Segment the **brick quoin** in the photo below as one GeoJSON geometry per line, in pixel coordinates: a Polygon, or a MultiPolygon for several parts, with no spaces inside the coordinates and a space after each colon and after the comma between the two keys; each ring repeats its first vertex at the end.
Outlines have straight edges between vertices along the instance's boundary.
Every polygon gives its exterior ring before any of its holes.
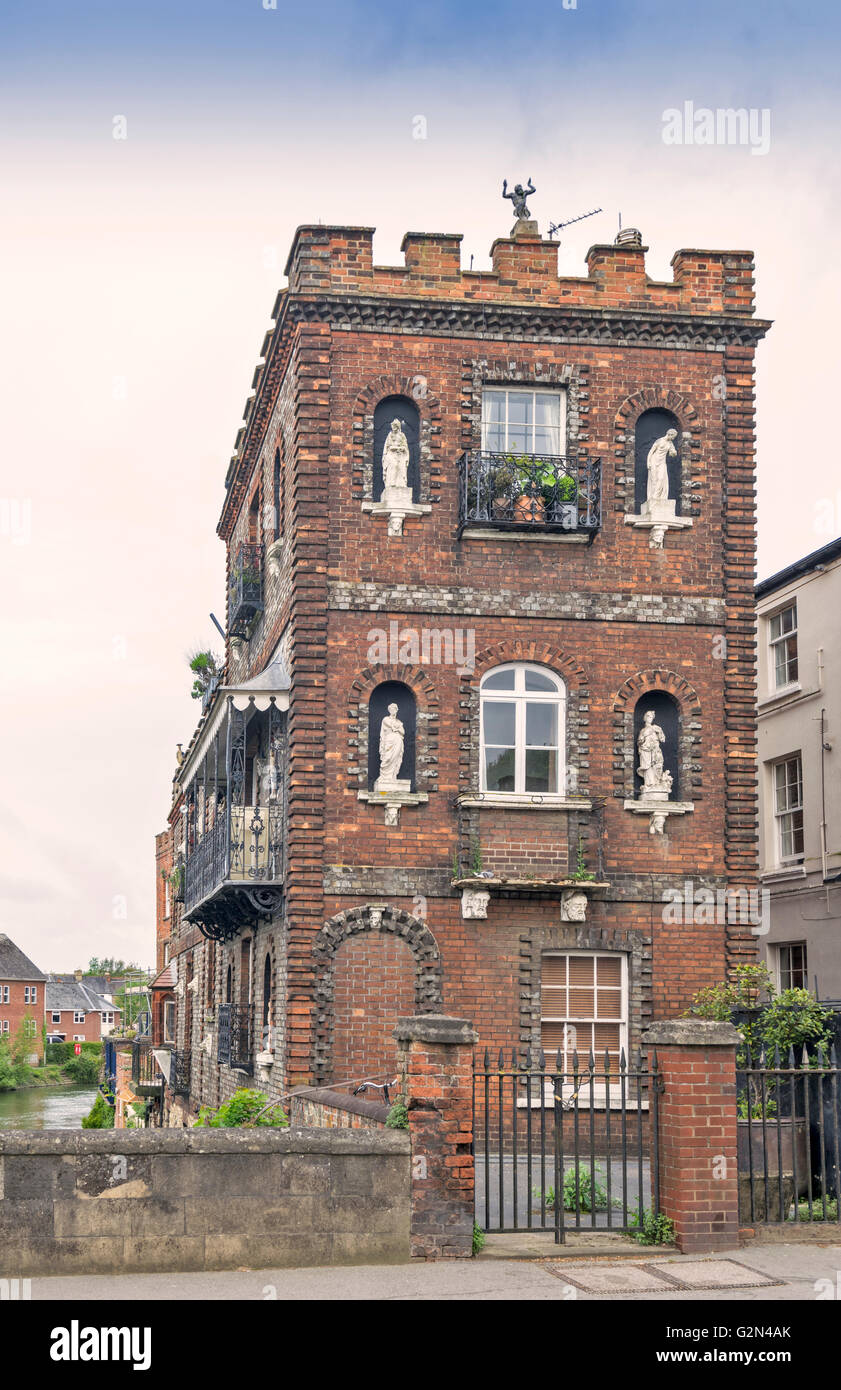
{"type": "MultiPolygon", "coordinates": [[[[263,1086],[273,1095],[387,1061],[386,1022],[426,1008],[472,1021],[482,1047],[524,1050],[540,1044],[540,960],[547,950],[617,951],[628,960],[628,1047],[638,1047],[651,1020],[678,1017],[696,992],[755,954],[756,940],[746,924],[663,921],[663,893],[691,882],[716,889],[757,886],[753,612],[755,533],[754,353],[769,324],[754,316],[752,252],[679,249],[668,284],[648,278],[644,246],[594,245],[582,277],[557,276],[557,246],[538,237],[503,237],[492,243],[490,271],[462,270],[458,235],[407,233],[401,266],[375,265],[372,228],[303,226],[297,229],[229,469],[218,530],[229,560],[248,533],[252,498],[272,499],[281,520],[272,571],[263,565],[265,608],[246,643],[226,649],[226,682],[249,680],[281,649],[291,672],[284,911],[250,926],[250,979],[242,981],[241,939],[210,946],[173,903],[171,923],[159,922],[160,948],[169,934],[180,980],[190,961],[196,986],[189,1039],[179,1001],[179,1041],[194,1057],[193,1103],[217,1104],[243,1079],[215,1063],[213,1008],[223,1001],[230,969],[234,999],[248,998],[260,1014],[264,955],[271,954],[276,1003],[275,1065],[263,1086]],[[459,457],[481,445],[481,393],[486,386],[562,388],[567,394],[568,452],[602,459],[601,526],[589,545],[459,533],[459,457]],[[567,759],[589,808],[516,809],[478,804],[478,687],[484,670],[507,661],[535,661],[562,676],[567,688],[567,759]],[[669,819],[662,837],[622,804],[633,792],[632,718],[636,699],[654,689],[673,694],[680,719],[680,794],[695,810],[669,819]],[[368,701],[381,680],[400,680],[412,690],[418,714],[416,788],[427,800],[402,808],[395,826],[368,800],[368,701]],[[637,420],[646,409],[671,410],[681,430],[681,514],[693,522],[652,549],[647,531],[624,524],[633,507],[633,451],[637,420]],[[418,411],[421,516],[407,516],[398,537],[370,509],[376,405],[393,394],[406,396],[418,411]],[[484,867],[502,878],[561,877],[575,867],[579,850],[606,886],[590,893],[585,923],[562,923],[558,893],[492,890],[486,919],[464,919],[452,869],[463,875],[478,841],[484,867]],[[447,629],[471,633],[476,669],[397,653],[378,666],[371,643],[394,622],[399,630],[447,629]],[[358,936],[338,946],[330,973],[316,947],[328,925],[359,909],[358,936]],[[399,916],[403,942],[376,930],[377,907],[399,916]],[[412,956],[404,943],[422,927],[429,935],[412,956]],[[273,496],[275,455],[282,461],[278,497],[273,496]]],[[[174,862],[182,836],[182,777],[176,767],[167,844],[158,843],[158,870],[174,862]]]]}

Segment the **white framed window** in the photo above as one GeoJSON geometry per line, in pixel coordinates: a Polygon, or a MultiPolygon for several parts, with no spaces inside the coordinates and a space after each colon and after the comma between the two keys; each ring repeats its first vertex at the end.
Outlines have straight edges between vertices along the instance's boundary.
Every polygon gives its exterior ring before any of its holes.
{"type": "Polygon", "coordinates": [[[167,919],[171,917],[171,889],[169,877],[165,875],[164,879],[165,895],[164,918],[167,919]]]}
{"type": "Polygon", "coordinates": [[[170,1043],[175,1043],[175,1000],[166,1000],[164,1003],[163,1020],[164,1026],[164,1041],[170,1043]]]}
{"type": "Polygon", "coordinates": [[[73,1020],[75,1024],[84,1024],[86,1015],[84,1011],[75,1010],[74,1013],[74,1018],[73,1020]]]}
{"type": "Polygon", "coordinates": [[[74,1035],[73,1042],[82,1042],[86,1041],[85,1035],[74,1035]]]}
{"type": "Polygon", "coordinates": [[[27,1004],[31,1003],[33,1004],[37,1002],[37,986],[25,986],[24,991],[24,1003],[27,1004]]]}
{"type": "Polygon", "coordinates": [[[3,985],[0,989],[0,993],[2,993],[2,1002],[6,1004],[10,1003],[10,987],[7,985],[3,985]]]}
{"type": "Polygon", "coordinates": [[[564,785],[565,706],[566,692],[563,680],[546,668],[522,663],[512,663],[494,668],[485,674],[480,686],[481,764],[481,791],[486,793],[521,795],[560,795],[564,785]]]}
{"type": "Polygon", "coordinates": [[[768,619],[768,636],[770,663],[770,680],[772,689],[778,691],[798,682],[797,606],[795,601],[772,616],[768,619]]]}
{"type": "Polygon", "coordinates": [[[521,387],[485,387],[482,393],[482,451],[547,456],[562,456],[565,452],[566,430],[566,394],[559,389],[521,387]]]}
{"type": "Polygon", "coordinates": [[[7,1033],[10,1031],[10,1027],[9,1020],[2,1020],[0,1023],[0,1031],[7,1033]]]}
{"type": "Polygon", "coordinates": [[[807,950],[805,942],[780,944],[776,949],[777,962],[778,987],[781,992],[788,989],[807,989],[807,950]]]}
{"type": "Polygon", "coordinates": [[[51,1020],[53,1024],[61,1024],[61,1013],[55,1011],[51,1013],[51,1020]]]}
{"type": "Polygon", "coordinates": [[[102,1015],[102,1022],[107,1025],[113,1024],[114,1020],[114,1016],[113,1012],[104,1011],[102,1015]]]}
{"type": "Polygon", "coordinates": [[[802,762],[800,753],[772,764],[774,808],[778,862],[781,866],[803,862],[804,852],[802,762]]]}
{"type": "Polygon", "coordinates": [[[610,1073],[618,1076],[622,1049],[627,1054],[627,958],[619,953],[567,952],[546,954],[542,957],[541,978],[541,1045],[546,1055],[547,1070],[553,1071],[560,1051],[561,1069],[569,1081],[573,1071],[573,1053],[578,1053],[579,1075],[586,1071],[591,1050],[595,1059],[595,1071],[600,1074],[593,1090],[605,1094],[601,1074],[605,1069],[605,1052],[609,1057],[610,1073]]]}
{"type": "Polygon", "coordinates": [[[26,1033],[31,1037],[35,1037],[37,1034],[37,1021],[34,1019],[26,1019],[24,1021],[26,1025],[26,1033]]]}

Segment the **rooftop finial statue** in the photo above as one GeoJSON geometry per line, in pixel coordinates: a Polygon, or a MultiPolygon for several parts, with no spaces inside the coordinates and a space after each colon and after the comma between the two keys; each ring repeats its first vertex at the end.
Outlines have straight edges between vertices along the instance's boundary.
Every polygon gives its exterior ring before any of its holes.
{"type": "Polygon", "coordinates": [[[526,198],[537,191],[529,177],[528,186],[525,190],[521,184],[516,184],[512,192],[507,192],[507,180],[503,179],[502,197],[512,201],[517,220],[525,220],[530,219],[531,215],[526,203],[526,198]]]}

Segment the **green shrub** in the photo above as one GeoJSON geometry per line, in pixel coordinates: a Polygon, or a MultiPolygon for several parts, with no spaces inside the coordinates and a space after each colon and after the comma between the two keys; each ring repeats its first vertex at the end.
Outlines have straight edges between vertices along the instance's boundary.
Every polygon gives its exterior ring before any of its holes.
{"type": "Polygon", "coordinates": [[[66,1063],[63,1068],[65,1076],[77,1083],[96,1083],[99,1079],[101,1067],[100,1061],[97,1057],[83,1054],[77,1057],[73,1055],[66,1063]]]}
{"type": "Polygon", "coordinates": [[[473,1225],[472,1248],[472,1255],[477,1255],[483,1248],[486,1242],[486,1235],[484,1231],[474,1219],[473,1225]]]}
{"type": "Polygon", "coordinates": [[[47,1063],[54,1063],[61,1066],[74,1055],[72,1045],[65,1042],[54,1042],[52,1043],[47,1043],[45,1059],[47,1063]]]}
{"type": "Polygon", "coordinates": [[[643,1209],[633,1213],[632,1226],[636,1228],[632,1232],[633,1238],[637,1243],[648,1246],[674,1243],[674,1222],[662,1213],[656,1214],[649,1210],[643,1209]]]}
{"type": "Polygon", "coordinates": [[[408,1109],[403,1101],[396,1101],[390,1108],[386,1121],[386,1127],[407,1130],[409,1127],[408,1109]]]}
{"type": "Polygon", "coordinates": [[[279,1104],[270,1105],[267,1096],[261,1091],[242,1087],[236,1091],[230,1099],[214,1111],[207,1107],[201,1107],[196,1126],[213,1127],[288,1127],[289,1119],[279,1104]]]}
{"type": "Polygon", "coordinates": [[[82,1128],[89,1129],[108,1129],[114,1127],[114,1108],[108,1104],[103,1094],[99,1092],[89,1114],[82,1118],[82,1128]]]}

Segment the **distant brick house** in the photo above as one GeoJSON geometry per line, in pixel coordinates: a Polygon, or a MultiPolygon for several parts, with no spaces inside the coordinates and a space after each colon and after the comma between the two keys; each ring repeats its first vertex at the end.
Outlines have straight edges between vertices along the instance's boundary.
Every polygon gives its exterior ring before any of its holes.
{"type": "Polygon", "coordinates": [[[107,1036],[120,1021],[123,1012],[112,1001],[73,977],[50,976],[46,982],[45,1018],[48,1035],[66,1041],[98,1041],[107,1036]]]}
{"type": "Polygon", "coordinates": [[[42,1027],[44,1008],[44,992],[46,977],[6,934],[0,934],[0,1035],[12,1039],[16,1036],[21,1025],[25,1024],[32,1039],[31,1057],[42,1060],[42,1027]]]}

